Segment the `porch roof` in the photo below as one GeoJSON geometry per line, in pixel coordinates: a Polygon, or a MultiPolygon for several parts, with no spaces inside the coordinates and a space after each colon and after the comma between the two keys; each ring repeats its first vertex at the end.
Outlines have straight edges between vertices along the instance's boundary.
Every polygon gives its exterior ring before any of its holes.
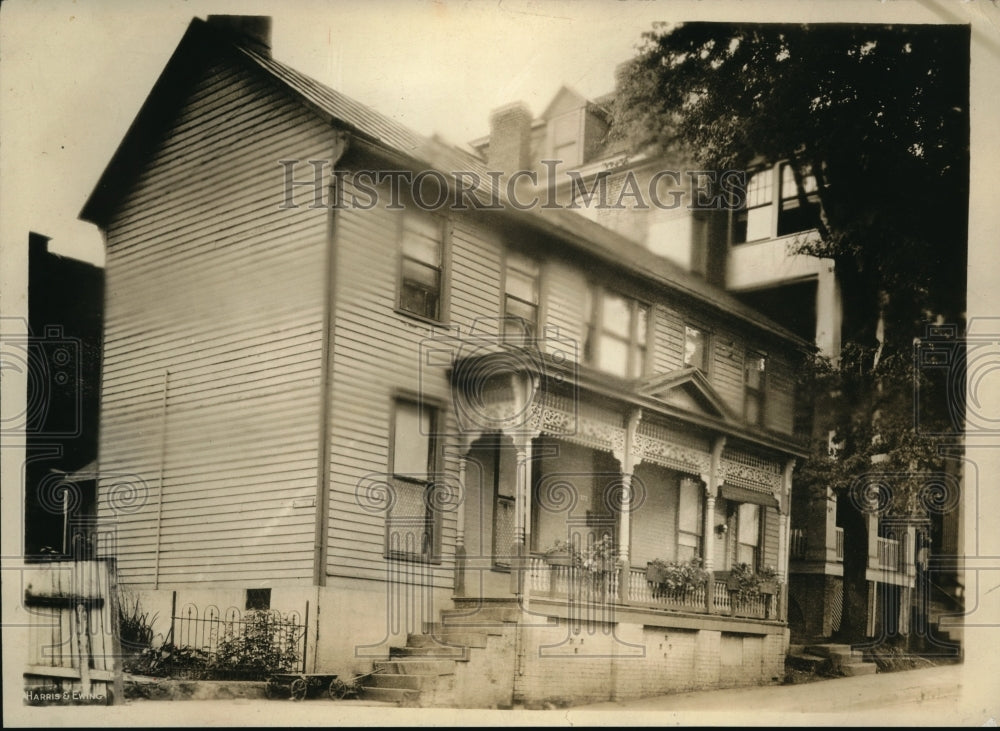
{"type": "Polygon", "coordinates": [[[488,373],[530,374],[537,378],[539,391],[555,392],[568,384],[592,399],[596,397],[620,409],[624,419],[635,409],[641,409],[647,414],[659,416],[668,421],[681,422],[711,434],[732,437],[738,441],[787,456],[804,457],[808,455],[807,445],[793,436],[771,431],[759,426],[748,426],[737,420],[728,407],[701,374],[694,375],[689,368],[660,375],[650,379],[629,380],[615,377],[590,367],[537,351],[526,359],[511,358],[509,348],[501,348],[494,352],[456,359],[450,372],[453,387],[482,387],[481,374],[488,373]],[[686,389],[702,398],[701,408],[694,410],[700,398],[692,398],[686,406],[682,401],[669,397],[679,389],[686,389]],[[540,367],[538,371],[529,373],[532,369],[540,367]]]}

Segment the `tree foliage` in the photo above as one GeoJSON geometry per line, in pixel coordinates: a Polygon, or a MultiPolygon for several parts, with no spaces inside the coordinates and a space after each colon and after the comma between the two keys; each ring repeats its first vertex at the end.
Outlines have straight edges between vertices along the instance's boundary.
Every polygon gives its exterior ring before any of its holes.
{"type": "Polygon", "coordinates": [[[902,476],[893,487],[892,508],[910,511],[926,486],[926,474],[942,466],[937,443],[922,436],[914,417],[914,383],[939,396],[923,419],[946,423],[952,394],[926,378],[914,361],[914,339],[923,335],[927,323],[947,321],[961,325],[965,307],[969,125],[968,108],[969,28],[964,26],[811,25],[690,23],[678,26],[660,25],[645,35],[637,57],[620,71],[614,130],[637,146],[694,160],[708,169],[747,169],[758,163],[789,162],[798,181],[815,174],[820,202],[819,241],[800,245],[801,252],[834,259],[844,298],[843,344],[839,362],[802,370],[827,427],[834,429],[839,456],[830,459],[824,430],[817,430],[815,454],[799,471],[799,484],[849,490],[860,475],[877,470],[902,476]]]}

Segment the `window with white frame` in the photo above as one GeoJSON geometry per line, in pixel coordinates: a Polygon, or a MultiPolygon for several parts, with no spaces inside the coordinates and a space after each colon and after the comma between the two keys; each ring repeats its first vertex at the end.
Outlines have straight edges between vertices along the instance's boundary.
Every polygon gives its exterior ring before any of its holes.
{"type": "Polygon", "coordinates": [[[441,217],[407,208],[403,213],[400,231],[400,286],[398,306],[400,310],[431,320],[443,320],[442,303],[444,272],[444,221],[441,217]]]}
{"type": "Polygon", "coordinates": [[[405,399],[397,399],[393,403],[391,457],[391,492],[386,520],[386,555],[399,558],[431,559],[437,553],[437,518],[430,508],[433,503],[428,492],[432,491],[437,458],[434,434],[436,418],[436,409],[425,404],[405,399]]]}
{"type": "Polygon", "coordinates": [[[818,225],[820,204],[816,177],[806,166],[801,173],[801,190],[795,178],[795,172],[789,163],[785,162],[776,165],[748,172],[745,205],[734,213],[732,239],[734,244],[763,240],[776,236],[784,236],[814,228],[818,225]]]}
{"type": "Polygon", "coordinates": [[[645,374],[648,348],[650,307],[632,298],[607,290],[598,288],[588,292],[587,312],[587,339],[584,350],[586,362],[602,371],[626,378],[638,378],[645,374]]]}
{"type": "Polygon", "coordinates": [[[540,280],[540,268],[537,260],[514,251],[507,251],[505,259],[504,282],[504,339],[530,338],[537,336],[539,324],[540,280]]]}
{"type": "Polygon", "coordinates": [[[745,207],[735,212],[733,237],[734,244],[764,239],[772,237],[774,184],[772,168],[765,168],[749,173],[747,180],[745,207]]]}

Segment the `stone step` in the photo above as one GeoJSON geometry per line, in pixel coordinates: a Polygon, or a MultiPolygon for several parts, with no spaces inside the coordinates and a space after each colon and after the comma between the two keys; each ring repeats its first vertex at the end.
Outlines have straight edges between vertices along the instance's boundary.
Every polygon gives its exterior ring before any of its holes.
{"type": "Polygon", "coordinates": [[[452,629],[443,629],[438,633],[412,634],[408,636],[407,646],[412,647],[470,647],[485,648],[487,644],[487,634],[483,632],[467,632],[457,628],[452,629]]]}
{"type": "Polygon", "coordinates": [[[493,622],[485,623],[481,621],[473,622],[454,621],[449,623],[433,622],[424,624],[424,633],[451,642],[451,638],[469,634],[501,636],[506,628],[509,624],[502,622],[493,622]]]}
{"type": "Polygon", "coordinates": [[[854,650],[848,644],[824,643],[822,644],[812,644],[808,645],[804,648],[804,652],[813,655],[829,658],[836,663],[842,663],[854,660],[858,661],[863,660],[863,652],[854,650]]]}
{"type": "Polygon", "coordinates": [[[794,668],[810,672],[815,672],[829,667],[832,664],[829,658],[823,657],[802,652],[790,653],[786,656],[786,664],[794,668]]]}
{"type": "Polygon", "coordinates": [[[841,665],[839,669],[842,674],[849,677],[860,676],[875,674],[877,671],[877,667],[875,663],[865,662],[861,663],[853,662],[841,665]]]}
{"type": "Polygon", "coordinates": [[[405,675],[395,674],[376,674],[369,677],[365,682],[366,687],[407,689],[418,691],[435,685],[442,676],[436,675],[429,675],[409,674],[405,675]]]}
{"type": "Polygon", "coordinates": [[[396,647],[390,648],[390,659],[398,658],[413,657],[446,658],[451,660],[465,662],[469,660],[469,651],[467,647],[457,646],[440,646],[396,647]]]}
{"type": "Polygon", "coordinates": [[[460,608],[442,610],[440,614],[442,623],[447,626],[459,625],[492,624],[512,622],[518,622],[521,617],[521,611],[518,607],[507,604],[498,605],[484,604],[483,605],[465,606],[460,608]]]}
{"type": "Polygon", "coordinates": [[[455,671],[455,661],[451,659],[398,658],[385,661],[378,661],[374,663],[376,671],[389,674],[438,675],[452,675],[455,671]]]}
{"type": "Polygon", "coordinates": [[[400,688],[369,686],[362,686],[362,695],[364,699],[368,700],[393,702],[400,706],[405,706],[410,707],[418,705],[420,693],[419,690],[400,688]]]}

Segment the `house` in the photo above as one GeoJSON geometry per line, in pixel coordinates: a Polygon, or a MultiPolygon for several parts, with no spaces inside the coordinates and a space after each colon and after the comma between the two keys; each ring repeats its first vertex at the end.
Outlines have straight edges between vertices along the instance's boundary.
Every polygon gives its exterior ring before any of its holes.
{"type": "Polygon", "coordinates": [[[509,168],[418,135],[270,57],[267,19],[212,16],[192,22],[81,213],[106,234],[106,309],[97,515],[107,545],[116,545],[120,581],[140,592],[164,639],[180,642],[180,622],[257,608],[296,612],[306,632],[301,666],[308,671],[370,672],[371,695],[427,705],[482,707],[636,697],[676,690],[780,682],[787,643],[787,575],[793,463],[807,453],[794,432],[794,371],[814,347],[699,275],[570,209],[511,204],[522,195],[509,168]],[[134,474],[125,484],[103,475],[134,474]]]}
{"type": "Polygon", "coordinates": [[[9,344],[12,366],[25,365],[28,386],[25,432],[27,442],[24,475],[24,556],[30,560],[51,560],[74,553],[74,535],[87,532],[95,504],[93,465],[97,456],[103,289],[103,270],[97,266],[49,251],[49,237],[33,232],[29,234],[28,331],[25,341],[12,340],[9,344]]]}
{"type": "MultiPolygon", "coordinates": [[[[760,162],[747,172],[739,206],[721,205],[708,183],[724,184],[724,173],[701,172],[686,159],[670,159],[630,147],[627,140],[608,139],[615,94],[591,100],[564,86],[536,119],[523,104],[507,105],[492,113],[490,134],[470,143],[491,165],[506,169],[534,169],[572,210],[612,229],[679,267],[720,287],[814,345],[822,355],[835,361],[839,358],[845,320],[864,316],[843,294],[841,280],[833,260],[792,252],[796,245],[816,241],[819,200],[814,176],[806,175],[799,184],[788,162],[760,162]]],[[[944,556],[960,555],[960,501],[949,499],[945,510],[931,509],[922,520],[880,517],[831,489],[819,497],[800,489],[792,501],[788,622],[795,643],[827,641],[839,632],[844,598],[844,560],[859,558],[866,585],[867,634],[875,644],[891,636],[910,634],[911,608],[920,619],[919,604],[931,601],[933,615],[952,614],[961,609],[961,578],[939,570],[929,584],[935,596],[917,596],[917,558],[921,546],[928,543],[932,553],[944,556]],[[844,525],[854,525],[852,545],[845,546],[844,525]]],[[[936,654],[955,653],[954,639],[924,621],[911,632],[923,636],[936,654]]],[[[955,459],[946,474],[937,476],[948,495],[957,496],[961,475],[955,459]]],[[[811,419],[810,409],[822,415],[823,403],[806,404],[804,420],[823,430],[822,418],[811,419]]]]}

